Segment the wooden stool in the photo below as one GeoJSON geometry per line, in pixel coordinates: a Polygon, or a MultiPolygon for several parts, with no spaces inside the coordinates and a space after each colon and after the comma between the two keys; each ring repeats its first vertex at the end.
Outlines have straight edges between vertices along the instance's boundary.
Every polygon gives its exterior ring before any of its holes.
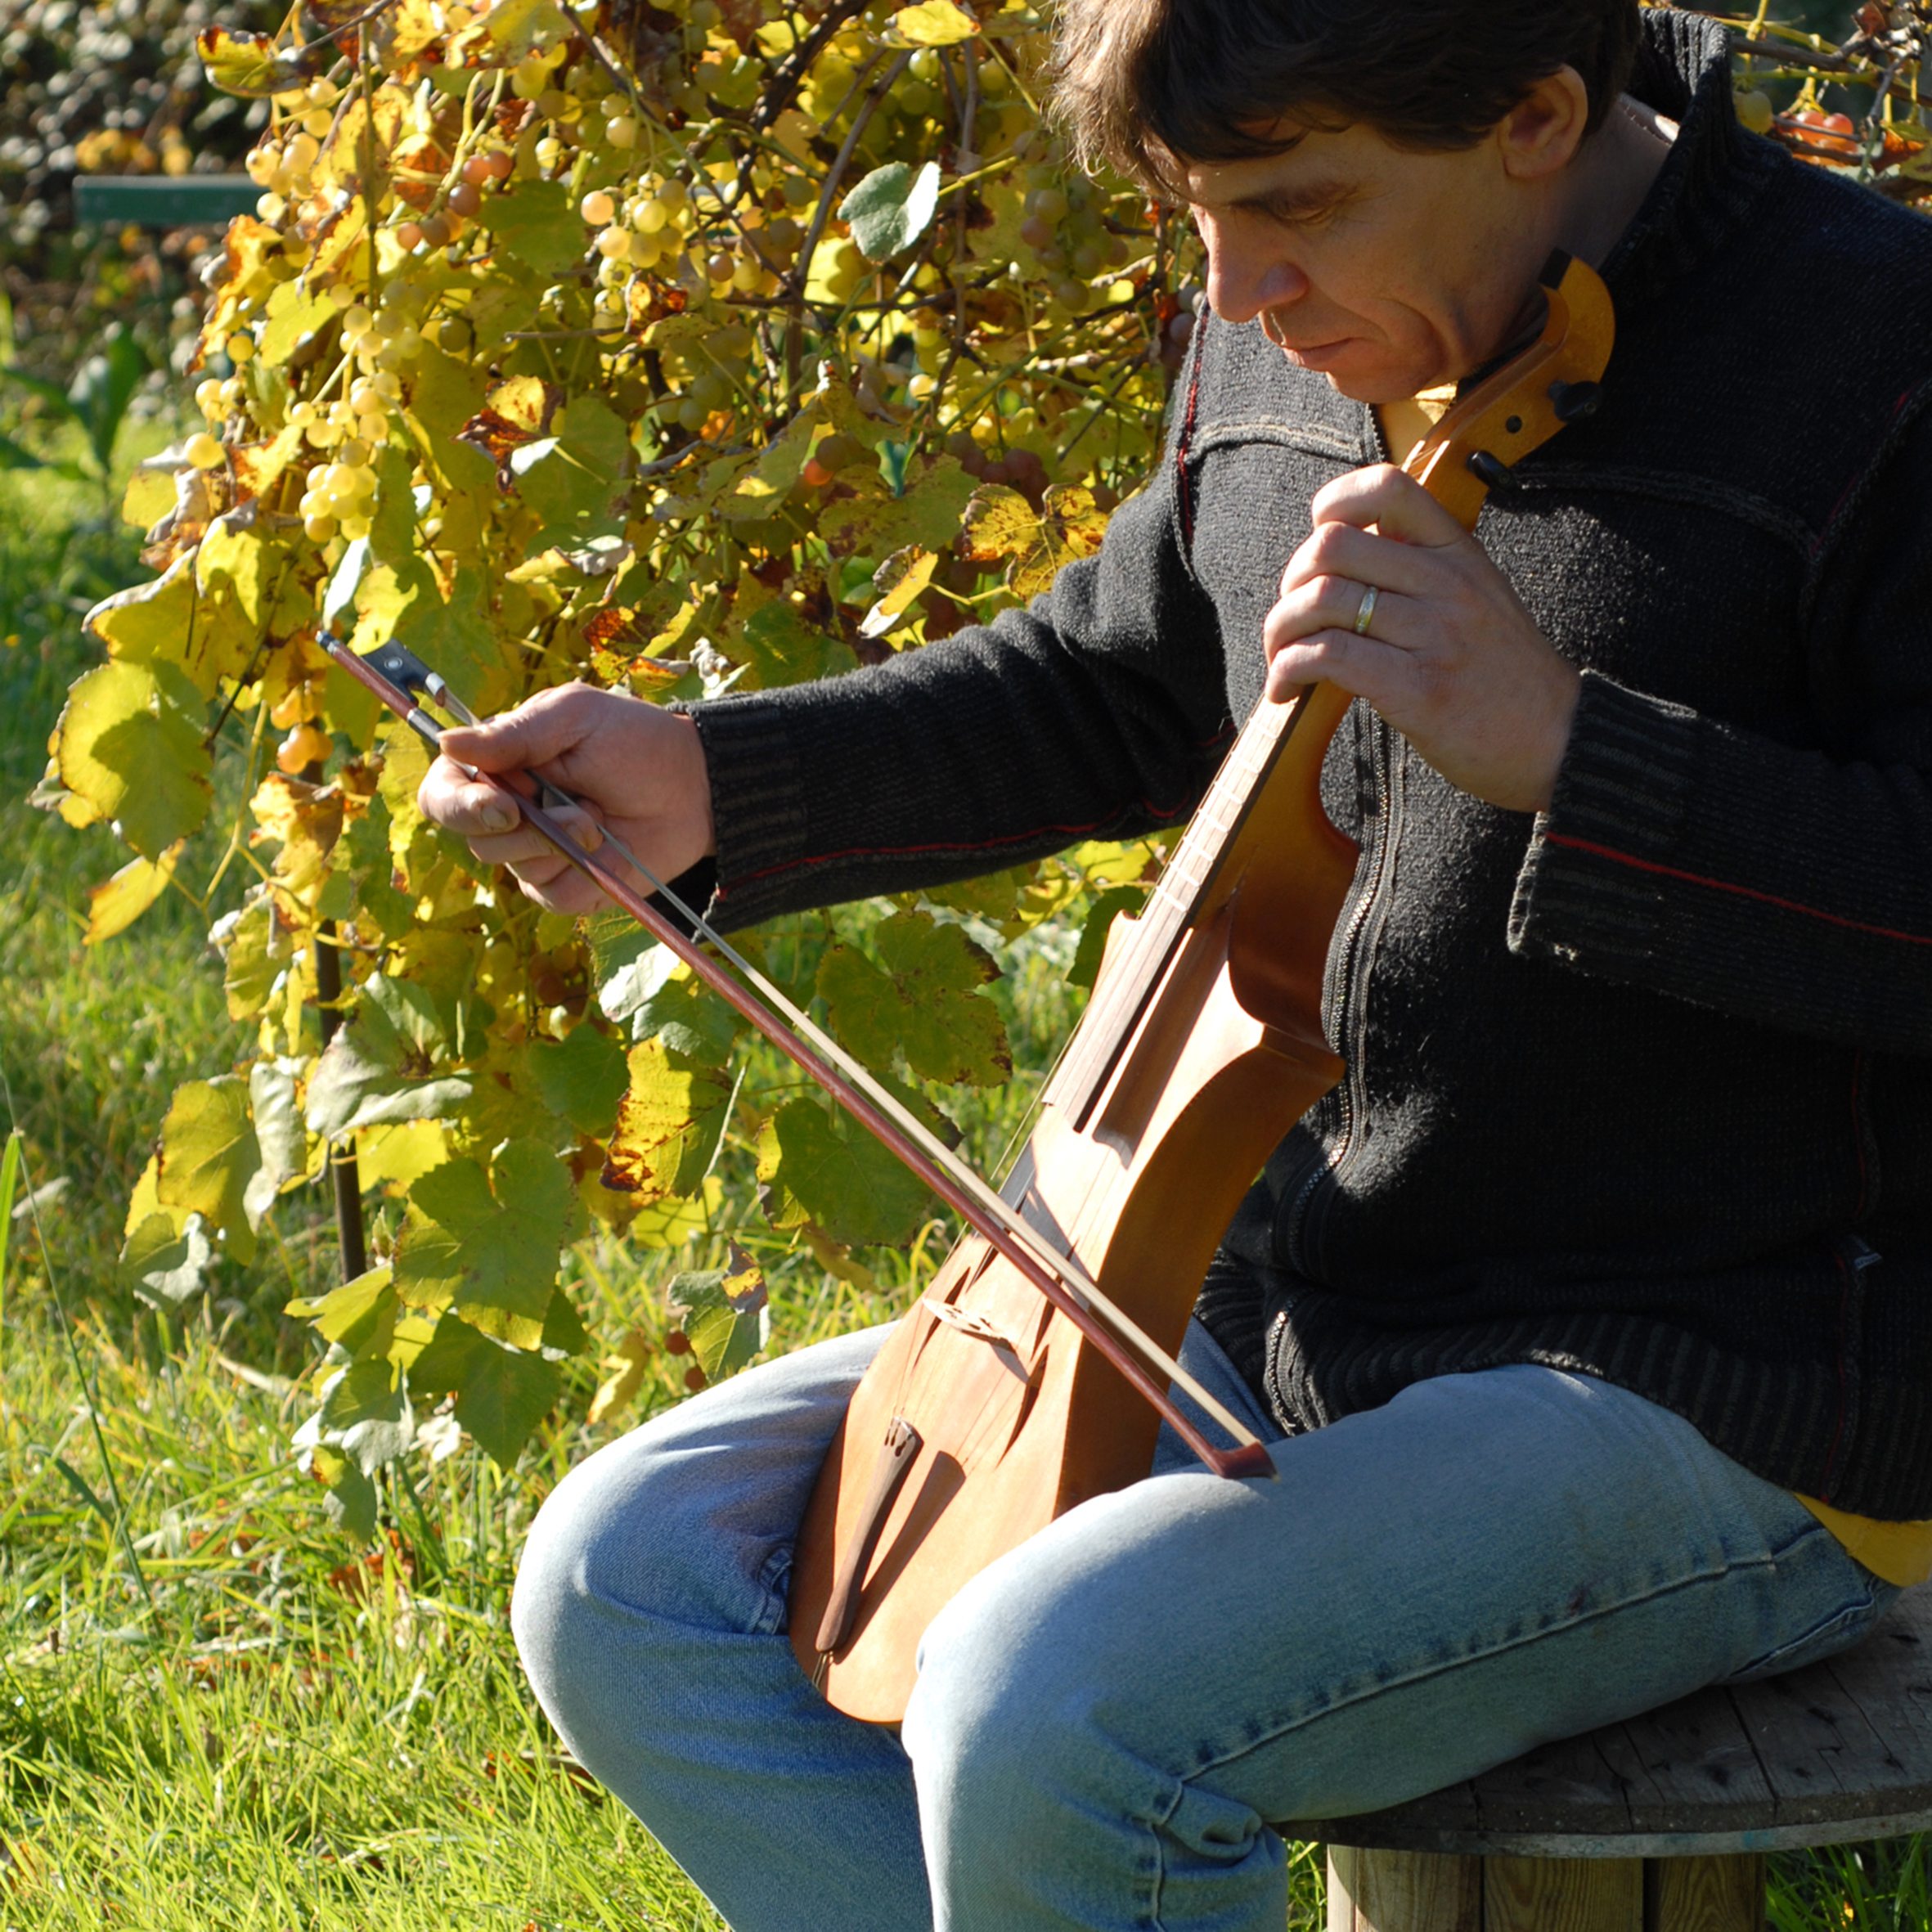
{"type": "Polygon", "coordinates": [[[1763,1932],[1767,1852],[1889,1837],[1932,1828],[1932,1586],[1905,1593],[1864,1643],[1839,1656],[1782,1677],[1705,1691],[1629,1722],[1541,1748],[1471,1781],[1373,1815],[1283,1825],[1283,1835],[1328,1847],[1328,1932],[1763,1932]]]}

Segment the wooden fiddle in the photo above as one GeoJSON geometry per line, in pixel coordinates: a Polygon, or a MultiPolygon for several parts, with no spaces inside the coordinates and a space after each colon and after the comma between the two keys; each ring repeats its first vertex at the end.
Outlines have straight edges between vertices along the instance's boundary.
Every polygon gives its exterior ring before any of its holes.
{"type": "MultiPolygon", "coordinates": [[[[1145,908],[1114,925],[1090,1006],[1042,1101],[1039,1124],[1000,1193],[1055,1253],[1077,1256],[1087,1276],[1169,1356],[1176,1350],[1213,1250],[1269,1151],[1344,1072],[1320,1024],[1326,954],[1359,855],[1319,803],[1323,759],[1350,699],[1320,684],[1286,705],[1262,703],[1247,721],[1145,908]]],[[[1075,1504],[1147,1474],[1161,1416],[1009,1257],[977,1230],[968,1232],[867,1372],[829,1452],[797,1544],[789,1625],[799,1660],[835,1707],[864,1720],[896,1723],[913,1687],[916,1645],[933,1616],[972,1576],[1075,1504]]],[[[1593,407],[1615,335],[1609,292],[1588,267],[1558,254],[1542,272],[1548,313],[1540,339],[1461,399],[1403,465],[1467,528],[1510,465],[1593,407]]]]}

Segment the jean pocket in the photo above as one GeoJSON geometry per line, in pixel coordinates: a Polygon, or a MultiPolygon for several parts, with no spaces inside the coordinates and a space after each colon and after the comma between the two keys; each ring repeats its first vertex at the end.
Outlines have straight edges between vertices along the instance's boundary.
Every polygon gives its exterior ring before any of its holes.
{"type": "Polygon", "coordinates": [[[1858,1570],[1863,1587],[1859,1594],[1836,1608],[1803,1634],[1777,1646],[1720,1681],[1732,1684],[1781,1674],[1847,1650],[1868,1636],[1886,1610],[1902,1593],[1899,1588],[1858,1570]]]}

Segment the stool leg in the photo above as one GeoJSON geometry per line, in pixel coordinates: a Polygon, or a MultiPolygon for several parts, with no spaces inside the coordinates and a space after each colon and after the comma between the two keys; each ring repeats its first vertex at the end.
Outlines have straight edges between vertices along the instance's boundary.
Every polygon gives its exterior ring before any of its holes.
{"type": "Polygon", "coordinates": [[[1328,1932],[1482,1932],[1482,1860],[1475,1857],[1328,1847],[1328,1932]]]}
{"type": "Polygon", "coordinates": [[[1644,1932],[1761,1932],[1765,1921],[1766,1859],[1762,1853],[1650,1859],[1645,1862],[1644,1932]]]}
{"type": "Polygon", "coordinates": [[[1646,1932],[1644,1907],[1644,1861],[1636,1858],[1542,1858],[1492,1857],[1483,1859],[1483,1932],[1646,1932]]]}

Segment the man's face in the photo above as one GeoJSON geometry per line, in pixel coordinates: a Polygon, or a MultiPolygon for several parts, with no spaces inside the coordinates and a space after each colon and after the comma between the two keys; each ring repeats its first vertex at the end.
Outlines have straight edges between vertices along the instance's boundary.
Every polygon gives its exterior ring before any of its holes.
{"type": "Polygon", "coordinates": [[[1378,133],[1359,124],[1337,133],[1306,130],[1287,151],[1263,159],[1188,165],[1184,178],[1210,257],[1208,295],[1216,315],[1237,324],[1260,316],[1268,333],[1299,366],[1324,374],[1337,392],[1359,402],[1390,402],[1462,378],[1508,345],[1520,329],[1550,240],[1540,198],[1505,164],[1506,142],[1496,134],[1461,152],[1411,153],[1391,146],[1378,133]]]}

